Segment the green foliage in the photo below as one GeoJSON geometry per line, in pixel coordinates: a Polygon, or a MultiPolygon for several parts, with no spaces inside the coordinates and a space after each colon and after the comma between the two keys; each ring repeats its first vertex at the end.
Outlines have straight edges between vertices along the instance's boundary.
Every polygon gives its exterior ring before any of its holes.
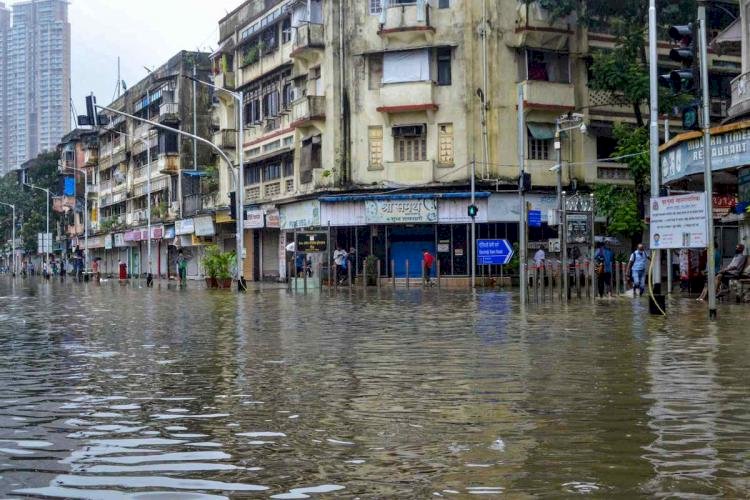
{"type": "Polygon", "coordinates": [[[374,255],[368,255],[364,260],[364,265],[367,276],[368,281],[367,285],[373,285],[377,284],[377,266],[378,258],[374,255]]]}
{"type": "Polygon", "coordinates": [[[216,245],[211,245],[206,248],[202,263],[206,273],[210,278],[223,279],[228,279],[232,277],[231,272],[232,267],[235,261],[235,252],[221,252],[216,245]]]}
{"type": "Polygon", "coordinates": [[[608,235],[620,235],[630,237],[634,234],[638,234],[642,232],[644,228],[643,220],[638,217],[638,209],[635,193],[631,188],[613,185],[597,185],[595,188],[595,194],[597,202],[597,214],[606,217],[607,221],[606,225],[607,227],[606,231],[608,235]]]}
{"type": "MultiPolygon", "coordinates": [[[[0,201],[11,204],[16,205],[17,229],[17,237],[22,240],[23,250],[33,253],[37,252],[37,233],[46,231],[46,220],[47,200],[44,192],[19,185],[18,177],[16,172],[11,172],[0,179],[0,201]]],[[[28,171],[29,181],[39,187],[51,190],[51,196],[58,195],[59,177],[57,169],[58,155],[53,152],[42,154],[30,161],[28,171]]],[[[12,210],[8,207],[0,206],[0,240],[5,241],[11,239],[12,229],[12,210]]],[[[54,212],[50,212],[50,231],[54,233],[54,230],[62,216],[54,212]]]]}

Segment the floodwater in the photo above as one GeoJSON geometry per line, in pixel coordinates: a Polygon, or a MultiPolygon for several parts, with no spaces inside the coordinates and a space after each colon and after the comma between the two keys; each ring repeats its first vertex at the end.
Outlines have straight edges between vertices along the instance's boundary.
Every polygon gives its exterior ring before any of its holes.
{"type": "Polygon", "coordinates": [[[522,315],[514,295],[504,292],[471,293],[414,289],[297,294],[271,288],[241,296],[230,292],[167,288],[142,289],[108,284],[41,283],[0,278],[0,493],[7,497],[208,499],[217,498],[388,498],[563,497],[585,495],[601,498],[678,497],[750,497],[750,306],[722,305],[717,323],[707,323],[704,309],[691,300],[673,301],[669,319],[648,317],[647,302],[631,299],[532,306],[522,315]]]}

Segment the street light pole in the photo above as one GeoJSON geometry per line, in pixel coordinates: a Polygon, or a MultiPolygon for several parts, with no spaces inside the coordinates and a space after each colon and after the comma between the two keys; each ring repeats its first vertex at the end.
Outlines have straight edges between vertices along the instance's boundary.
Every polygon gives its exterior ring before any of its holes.
{"type": "MultiPolygon", "coordinates": [[[[650,0],[649,5],[649,62],[650,84],[650,157],[651,179],[651,197],[656,198],[660,195],[659,149],[658,97],[658,72],[657,67],[658,61],[656,0],[650,0]]],[[[656,302],[659,310],[664,310],[664,304],[661,286],[661,253],[660,249],[654,249],[653,268],[653,296],[652,300],[656,302]]]]}
{"type": "Polygon", "coordinates": [[[518,136],[517,141],[518,145],[519,177],[519,258],[520,292],[521,304],[525,306],[527,301],[527,288],[528,284],[526,268],[527,263],[526,218],[526,205],[524,179],[525,175],[525,148],[526,140],[524,109],[524,96],[523,83],[518,83],[518,101],[517,105],[518,119],[518,136]]]}
{"type": "Polygon", "coordinates": [[[707,262],[708,274],[707,278],[709,319],[716,319],[717,314],[716,301],[716,292],[714,259],[715,251],[714,244],[713,199],[712,162],[710,144],[711,135],[710,128],[709,87],[707,51],[707,22],[705,1],[700,1],[698,7],[698,19],[700,26],[699,32],[700,42],[700,66],[703,107],[703,147],[705,174],[704,172],[704,181],[707,210],[707,262]]]}
{"type": "Polygon", "coordinates": [[[16,218],[15,205],[2,202],[0,202],[0,205],[6,206],[12,208],[12,276],[15,277],[17,271],[16,268],[16,238],[15,234],[16,222],[16,218]]]}
{"type": "MultiPolygon", "coordinates": [[[[151,125],[153,127],[168,131],[183,136],[193,139],[200,143],[204,144],[210,147],[218,153],[226,163],[230,169],[234,170],[238,187],[239,185],[239,169],[235,168],[231,161],[224,152],[210,141],[202,137],[149,120],[142,118],[117,110],[104,106],[96,105],[96,107],[104,111],[116,114],[141,122],[151,125]]],[[[237,251],[240,256],[242,253],[242,241],[239,236],[237,239],[237,251]]],[[[241,235],[242,221],[238,216],[237,225],[238,235],[241,235]]],[[[238,274],[237,278],[240,279],[241,275],[238,268],[238,274]]]]}
{"type": "Polygon", "coordinates": [[[244,143],[244,115],[243,102],[244,96],[243,92],[234,92],[205,81],[199,79],[194,76],[182,75],[184,77],[191,80],[195,83],[201,84],[220,92],[223,92],[233,98],[236,102],[237,109],[236,113],[238,125],[237,127],[238,131],[236,145],[238,167],[236,181],[236,213],[239,221],[237,227],[237,252],[238,278],[243,277],[245,259],[244,250],[244,143]]]}

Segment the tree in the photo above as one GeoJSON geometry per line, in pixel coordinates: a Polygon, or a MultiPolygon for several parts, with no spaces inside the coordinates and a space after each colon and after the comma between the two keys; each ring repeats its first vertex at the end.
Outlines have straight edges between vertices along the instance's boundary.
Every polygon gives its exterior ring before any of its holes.
{"type": "MultiPolygon", "coordinates": [[[[0,179],[0,201],[16,205],[17,227],[17,237],[22,239],[24,251],[35,253],[37,249],[37,233],[46,231],[46,193],[20,185],[17,172],[10,172],[0,179]]],[[[28,163],[28,175],[30,182],[37,186],[50,190],[53,197],[59,190],[59,176],[57,168],[58,155],[54,152],[41,154],[28,163]]],[[[0,211],[0,235],[5,239],[10,239],[12,232],[12,214],[10,209],[0,211]]],[[[52,231],[60,217],[58,213],[50,212],[50,230],[52,231]]]]}

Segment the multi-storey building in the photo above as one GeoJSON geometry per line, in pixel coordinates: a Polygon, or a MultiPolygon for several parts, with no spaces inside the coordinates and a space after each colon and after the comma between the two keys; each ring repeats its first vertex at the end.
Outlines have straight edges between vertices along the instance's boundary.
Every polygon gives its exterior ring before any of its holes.
{"type": "MultiPolygon", "coordinates": [[[[106,122],[99,130],[96,143],[83,143],[84,166],[89,172],[89,213],[90,229],[89,246],[93,256],[102,258],[102,271],[115,272],[118,262],[127,263],[130,275],[139,276],[149,271],[158,276],[173,274],[177,248],[183,248],[186,254],[199,256],[201,247],[217,238],[221,212],[216,216],[216,183],[210,167],[214,164],[214,153],[209,147],[175,133],[105,110],[106,122]],[[152,258],[150,268],[147,259],[148,224],[149,214],[151,221],[152,258]]],[[[192,83],[188,77],[207,80],[211,71],[207,53],[181,51],[106,107],[147,120],[191,133],[207,139],[211,137],[211,92],[209,87],[192,83]]],[[[82,231],[75,227],[73,244],[83,244],[82,231]]],[[[62,147],[63,154],[71,155],[68,148],[62,147]]],[[[198,258],[191,261],[197,267],[198,258]]]]}
{"type": "MultiPolygon", "coordinates": [[[[627,166],[598,160],[611,157],[616,145],[612,133],[614,122],[636,122],[633,106],[624,105],[621,97],[588,89],[591,53],[612,48],[616,40],[605,22],[579,26],[574,15],[554,20],[536,1],[358,0],[329,1],[249,0],[220,21],[220,48],[213,56],[216,85],[243,93],[246,132],[241,141],[245,156],[243,171],[247,215],[245,276],[256,278],[286,276],[286,248],[297,230],[331,227],[333,242],[355,251],[358,272],[364,255],[374,254],[383,261],[382,272],[405,276],[407,260],[411,261],[410,274],[417,276],[423,248],[437,254],[443,273],[460,279],[470,273],[469,190],[472,168],[476,173],[479,236],[518,239],[518,95],[521,90],[526,172],[531,174],[533,190],[527,197],[533,209],[542,211],[544,226],[531,230],[531,240],[540,244],[557,233],[546,225],[547,211],[557,208],[555,123],[563,114],[580,113],[588,133],[569,130],[560,137],[563,188],[571,192],[598,183],[630,183],[627,166]]],[[[717,121],[726,117],[730,80],[741,71],[736,54],[712,54],[712,115],[717,121]]],[[[224,95],[217,110],[220,130],[214,137],[233,150],[236,125],[233,99],[224,95]]],[[[671,68],[668,43],[659,44],[660,67],[671,68]]]]}
{"type": "Polygon", "coordinates": [[[0,5],[0,33],[5,32],[3,51],[0,88],[0,102],[3,106],[3,124],[0,137],[0,172],[12,169],[43,151],[54,151],[59,141],[70,129],[70,25],[68,21],[68,2],[64,0],[31,0],[12,4],[12,21],[8,27],[8,10],[0,5]]]}

